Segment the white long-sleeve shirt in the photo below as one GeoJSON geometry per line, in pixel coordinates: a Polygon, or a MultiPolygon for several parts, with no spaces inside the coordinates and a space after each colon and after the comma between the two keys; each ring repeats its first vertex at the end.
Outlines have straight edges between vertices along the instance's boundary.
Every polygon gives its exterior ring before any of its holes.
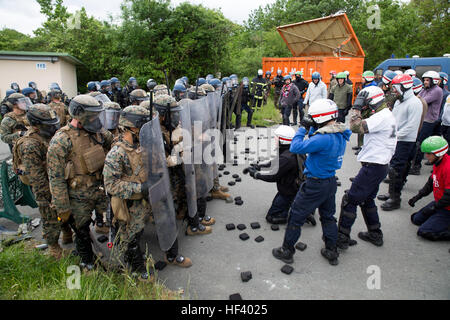
{"type": "Polygon", "coordinates": [[[423,107],[422,103],[419,98],[416,97],[411,89],[404,93],[404,99],[402,102],[398,101],[395,104],[393,110],[393,114],[396,119],[397,125],[397,135],[398,141],[411,142],[416,142],[419,127],[421,123],[421,119],[423,111],[423,107]]]}
{"type": "Polygon", "coordinates": [[[305,106],[307,104],[311,105],[315,100],[322,99],[326,99],[327,97],[327,87],[325,83],[321,81],[319,81],[317,85],[313,82],[309,83],[309,84],[305,98],[304,102],[305,106]]]}

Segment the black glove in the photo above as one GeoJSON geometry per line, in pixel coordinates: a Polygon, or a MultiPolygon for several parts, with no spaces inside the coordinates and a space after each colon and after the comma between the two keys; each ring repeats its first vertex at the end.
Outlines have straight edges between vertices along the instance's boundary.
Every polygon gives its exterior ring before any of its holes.
{"type": "Polygon", "coordinates": [[[305,115],[301,121],[300,124],[305,128],[308,133],[310,129],[315,124],[314,121],[310,115],[305,115]]]}
{"type": "Polygon", "coordinates": [[[415,207],[415,203],[421,199],[421,196],[417,195],[415,196],[408,201],[408,203],[411,207],[415,207]]]}
{"type": "Polygon", "coordinates": [[[254,178],[254,179],[258,179],[260,174],[260,173],[255,170],[251,170],[250,172],[250,176],[254,178]]]}
{"type": "Polygon", "coordinates": [[[146,181],[145,182],[141,184],[141,193],[145,196],[143,197],[148,197],[148,192],[150,185],[149,181],[148,180],[146,181]]]}
{"type": "Polygon", "coordinates": [[[367,99],[369,92],[367,91],[363,91],[359,93],[353,105],[353,109],[355,109],[361,111],[363,107],[367,105],[367,99]]]}
{"type": "Polygon", "coordinates": [[[259,171],[261,170],[261,166],[258,164],[251,164],[250,166],[256,170],[259,171]]]}

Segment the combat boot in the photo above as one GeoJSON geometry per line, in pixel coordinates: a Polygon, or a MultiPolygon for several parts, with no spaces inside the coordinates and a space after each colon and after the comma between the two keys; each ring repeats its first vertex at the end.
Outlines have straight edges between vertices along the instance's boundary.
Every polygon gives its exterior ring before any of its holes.
{"type": "Polygon", "coordinates": [[[385,195],[380,195],[376,198],[381,201],[386,201],[390,198],[389,195],[390,194],[383,194],[385,195]]]}
{"type": "Polygon", "coordinates": [[[200,224],[202,224],[204,226],[210,226],[215,224],[216,220],[213,218],[209,216],[204,216],[206,217],[200,217],[199,220],[200,224]]]}
{"type": "Polygon", "coordinates": [[[212,228],[209,226],[205,226],[201,224],[199,224],[198,227],[188,226],[186,231],[186,235],[192,236],[199,235],[203,235],[212,233],[212,228]]]}
{"type": "Polygon", "coordinates": [[[294,254],[289,249],[285,248],[282,246],[283,247],[275,248],[272,251],[272,253],[275,258],[280,260],[288,264],[292,264],[294,261],[293,256],[294,254]]]}
{"type": "Polygon", "coordinates": [[[401,199],[399,194],[392,194],[389,198],[389,199],[385,201],[385,203],[381,205],[381,207],[383,211],[392,211],[400,208],[401,206],[401,199]]]}
{"type": "Polygon", "coordinates": [[[224,192],[220,190],[220,187],[219,190],[213,190],[211,193],[212,198],[214,199],[218,199],[225,200],[228,202],[231,200],[232,203],[233,201],[233,200],[230,194],[224,192]]]}
{"type": "Polygon", "coordinates": [[[109,229],[104,222],[96,221],[95,228],[95,232],[101,234],[107,234],[109,233],[109,229]]]}
{"type": "Polygon", "coordinates": [[[350,244],[350,237],[347,235],[341,232],[338,232],[338,237],[337,242],[336,244],[338,248],[343,250],[347,250],[350,244]]]}
{"type": "Polygon", "coordinates": [[[339,264],[338,258],[339,256],[339,254],[337,250],[337,247],[335,246],[331,247],[327,246],[326,247],[321,249],[321,255],[327,259],[331,265],[335,266],[339,264]]]}
{"type": "Polygon", "coordinates": [[[188,268],[192,266],[192,262],[190,258],[180,255],[174,258],[169,258],[166,253],[165,258],[165,262],[170,265],[174,265],[183,268],[188,268]]]}
{"type": "Polygon", "coordinates": [[[376,246],[381,247],[383,244],[383,235],[380,229],[379,231],[360,232],[358,235],[359,238],[365,241],[370,242],[376,246]]]}
{"type": "Polygon", "coordinates": [[[241,115],[236,115],[236,119],[235,123],[236,125],[235,129],[237,130],[241,128],[241,115]]]}
{"type": "Polygon", "coordinates": [[[73,243],[73,234],[71,229],[70,228],[67,230],[63,229],[62,232],[62,244],[66,245],[69,244],[73,243]]]}
{"type": "Polygon", "coordinates": [[[315,220],[314,214],[309,215],[306,219],[306,223],[310,224],[314,226],[316,226],[317,222],[316,224],[316,218],[315,220]]]}

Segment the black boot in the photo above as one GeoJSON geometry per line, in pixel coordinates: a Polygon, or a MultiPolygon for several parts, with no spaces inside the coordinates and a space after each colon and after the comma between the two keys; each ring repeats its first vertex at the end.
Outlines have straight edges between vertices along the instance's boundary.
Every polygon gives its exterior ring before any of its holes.
{"type": "Polygon", "coordinates": [[[343,250],[347,250],[350,244],[350,237],[347,235],[341,232],[338,232],[338,236],[337,245],[338,248],[343,250]]]}
{"type": "Polygon", "coordinates": [[[374,231],[362,232],[361,231],[358,235],[359,238],[365,241],[370,242],[376,246],[381,247],[383,244],[383,236],[382,231],[378,229],[379,230],[374,231]]]}
{"type": "Polygon", "coordinates": [[[293,121],[292,125],[297,125],[297,119],[298,111],[296,106],[294,106],[293,109],[293,121]]]}
{"type": "Polygon", "coordinates": [[[253,109],[252,111],[248,113],[247,123],[247,127],[249,127],[253,129],[255,128],[254,125],[251,124],[253,115],[253,109]]]}
{"type": "Polygon", "coordinates": [[[306,222],[314,226],[316,226],[317,222],[316,224],[316,220],[314,216],[314,213],[310,215],[306,218],[306,222]]]}
{"type": "Polygon", "coordinates": [[[236,115],[236,119],[235,124],[236,124],[235,129],[237,130],[241,128],[241,117],[243,116],[239,115],[236,115]]]}
{"type": "Polygon", "coordinates": [[[287,217],[285,216],[271,215],[267,214],[266,216],[266,220],[268,223],[275,224],[286,224],[287,222],[287,217]]]}
{"type": "Polygon", "coordinates": [[[92,248],[91,242],[92,242],[90,235],[90,225],[91,221],[84,226],[78,229],[78,233],[76,234],[75,241],[76,250],[81,259],[80,265],[82,269],[86,269],[88,271],[94,269],[94,254],[92,248]]]}
{"type": "Polygon", "coordinates": [[[392,211],[400,208],[401,201],[400,196],[401,184],[400,180],[401,178],[397,172],[396,173],[395,169],[391,168],[389,172],[389,197],[383,205],[381,205],[382,210],[387,211],[392,211]]]}
{"type": "Polygon", "coordinates": [[[283,247],[275,248],[272,251],[273,256],[278,259],[288,264],[292,264],[294,262],[293,257],[294,253],[292,252],[288,249],[282,246],[283,247]]]}
{"type": "Polygon", "coordinates": [[[339,256],[339,254],[336,246],[326,246],[326,247],[321,249],[321,255],[327,259],[331,265],[335,266],[339,264],[338,258],[339,256]]]}
{"type": "Polygon", "coordinates": [[[390,194],[383,194],[385,195],[380,195],[376,198],[381,201],[386,201],[390,198],[389,195],[390,194]]]}
{"type": "Polygon", "coordinates": [[[385,203],[381,205],[382,210],[385,211],[392,211],[400,208],[401,206],[401,201],[400,194],[397,193],[395,194],[390,195],[389,199],[385,201],[385,203]]]}
{"type": "Polygon", "coordinates": [[[139,280],[146,281],[151,280],[153,275],[153,271],[150,267],[148,271],[147,270],[145,260],[141,251],[139,244],[139,237],[138,237],[128,245],[128,249],[125,255],[127,261],[131,266],[131,272],[139,276],[139,280]]]}

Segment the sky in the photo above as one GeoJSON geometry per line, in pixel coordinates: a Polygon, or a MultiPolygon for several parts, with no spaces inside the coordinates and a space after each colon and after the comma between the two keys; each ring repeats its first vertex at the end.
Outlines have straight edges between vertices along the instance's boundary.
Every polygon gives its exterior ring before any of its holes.
{"type": "MultiPolygon", "coordinates": [[[[29,35],[33,35],[33,30],[37,29],[45,20],[45,16],[40,13],[40,5],[34,0],[0,0],[0,29],[5,28],[10,28],[29,35]]],[[[206,7],[213,9],[220,9],[226,18],[234,22],[242,24],[248,17],[252,10],[256,9],[261,6],[276,2],[273,0],[188,0],[193,4],[201,4],[206,7]]],[[[84,6],[88,14],[93,16],[101,20],[106,20],[109,14],[117,18],[120,14],[120,5],[123,0],[64,0],[64,4],[68,9],[68,11],[72,13],[84,6]]],[[[186,0],[171,0],[172,5],[175,6],[182,2],[186,2],[186,0]]]]}

